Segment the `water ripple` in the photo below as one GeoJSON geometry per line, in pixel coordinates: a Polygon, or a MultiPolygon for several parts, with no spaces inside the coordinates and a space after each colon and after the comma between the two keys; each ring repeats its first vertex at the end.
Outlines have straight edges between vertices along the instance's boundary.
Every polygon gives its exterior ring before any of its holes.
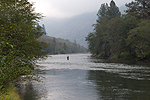
{"type": "Polygon", "coordinates": [[[41,61],[40,61],[36,64],[39,64],[40,66],[44,66],[46,67],[42,68],[42,70],[57,69],[73,69],[90,70],[102,70],[107,72],[119,74],[121,77],[133,79],[142,80],[150,80],[150,67],[145,66],[133,65],[122,64],[114,63],[101,63],[103,62],[97,63],[86,61],[90,59],[83,59],[82,58],[83,62],[77,62],[73,60],[71,61],[65,61],[67,60],[59,61],[55,60],[51,58],[49,59],[51,60],[41,61]]]}

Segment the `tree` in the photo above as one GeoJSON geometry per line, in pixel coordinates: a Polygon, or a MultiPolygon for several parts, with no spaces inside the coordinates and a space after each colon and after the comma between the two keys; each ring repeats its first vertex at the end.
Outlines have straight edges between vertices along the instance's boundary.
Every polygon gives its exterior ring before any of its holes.
{"type": "Polygon", "coordinates": [[[97,14],[98,18],[108,17],[107,16],[108,6],[107,2],[106,4],[104,3],[105,4],[101,4],[101,6],[97,14]]]}
{"type": "Polygon", "coordinates": [[[132,1],[131,3],[126,4],[126,6],[128,9],[126,11],[127,14],[134,16],[140,19],[143,18],[141,19],[145,18],[143,19],[149,19],[150,17],[150,1],[148,0],[134,0],[136,1],[132,1]]]}
{"type": "Polygon", "coordinates": [[[45,25],[43,24],[42,23],[42,28],[43,28],[42,32],[46,33],[45,25]]]}
{"type": "Polygon", "coordinates": [[[109,19],[114,18],[120,17],[121,16],[121,12],[120,12],[118,7],[116,5],[114,1],[112,0],[110,4],[110,8],[109,6],[108,9],[107,14],[109,19]]]}
{"type": "Polygon", "coordinates": [[[86,42],[87,40],[88,47],[91,53],[94,54],[96,52],[96,48],[95,41],[96,43],[95,39],[95,35],[93,33],[89,33],[87,37],[86,38],[86,42]]]}
{"type": "MultiPolygon", "coordinates": [[[[105,37],[110,37],[109,33],[110,31],[108,33],[109,26],[108,28],[110,20],[114,19],[112,18],[117,18],[121,16],[121,14],[118,8],[113,0],[110,2],[110,6],[108,6],[107,2],[106,4],[102,4],[97,14],[98,17],[97,22],[97,23],[93,25],[94,27],[94,32],[90,33],[86,38],[86,41],[88,41],[90,52],[91,50],[91,53],[101,56],[105,57],[109,57],[110,55],[110,51],[111,47],[109,42],[111,41],[105,37]]],[[[115,33],[110,32],[113,34],[115,33]]]]}
{"type": "Polygon", "coordinates": [[[150,48],[150,20],[143,20],[145,21],[141,21],[138,26],[138,27],[135,28],[130,31],[129,31],[128,35],[129,34],[128,38],[126,40],[127,44],[130,45],[131,45],[132,49],[135,51],[137,58],[141,60],[145,59],[149,59],[150,57],[150,50],[149,52],[150,48]]]}
{"type": "Polygon", "coordinates": [[[101,5],[101,6],[97,14],[97,15],[99,19],[102,18],[107,18],[109,20],[112,18],[116,18],[121,16],[121,12],[119,10],[119,8],[118,8],[113,0],[111,0],[110,5],[109,7],[107,3],[105,5],[105,3],[101,5]]]}
{"type": "Polygon", "coordinates": [[[0,2],[0,10],[1,8],[0,15],[0,23],[1,21],[0,28],[0,87],[7,85],[7,83],[14,81],[14,80],[19,78],[23,75],[27,76],[33,79],[39,78],[37,77],[33,77],[34,73],[33,69],[35,68],[35,63],[38,58],[43,58],[45,55],[45,51],[42,50],[47,46],[36,39],[42,35],[42,33],[37,31],[37,27],[36,26],[38,22],[39,19],[42,18],[42,15],[38,13],[35,13],[33,8],[33,4],[29,3],[28,0],[2,0],[0,2]]]}
{"type": "Polygon", "coordinates": [[[41,36],[46,34],[46,32],[44,24],[41,26],[40,27],[39,23],[37,23],[36,28],[37,32],[36,33],[37,38],[39,38],[41,36]]]}
{"type": "Polygon", "coordinates": [[[145,34],[148,36],[149,24],[142,20],[138,20],[137,17],[130,15],[131,14],[123,15],[121,16],[118,8],[113,0],[112,0],[109,7],[107,4],[102,4],[99,10],[97,15],[98,15],[97,23],[93,25],[94,27],[94,32],[88,33],[90,34],[86,37],[86,41],[88,41],[88,43],[89,49],[92,54],[97,56],[100,57],[106,57],[114,59],[118,59],[121,57],[125,57],[122,59],[129,59],[132,57],[133,59],[142,55],[142,60],[144,57],[144,59],[149,57],[149,52],[146,50],[149,50],[149,45],[147,41],[148,41],[145,34]],[[146,27],[144,29],[144,24],[138,24],[141,23],[145,23],[146,25],[146,27]],[[133,35],[135,34],[139,36],[138,38],[133,35]],[[143,41],[142,44],[138,41],[143,41]],[[141,32],[143,28],[144,30],[142,31],[144,32],[141,32]],[[141,26],[142,25],[143,25],[143,27],[141,26]],[[144,36],[141,35],[143,34],[144,36]]]}
{"type": "Polygon", "coordinates": [[[106,26],[106,30],[105,34],[106,34],[104,37],[104,41],[108,41],[110,48],[111,57],[115,56],[115,58],[119,59],[121,55],[121,53],[126,52],[128,52],[128,49],[126,48],[130,48],[126,45],[126,39],[128,35],[127,33],[132,29],[138,26],[137,25],[138,22],[136,18],[132,16],[125,15],[121,16],[123,17],[113,18],[107,22],[105,28],[106,26]]]}
{"type": "Polygon", "coordinates": [[[53,38],[52,45],[52,53],[55,54],[57,47],[56,49],[57,43],[56,45],[56,40],[57,39],[53,38]]]}

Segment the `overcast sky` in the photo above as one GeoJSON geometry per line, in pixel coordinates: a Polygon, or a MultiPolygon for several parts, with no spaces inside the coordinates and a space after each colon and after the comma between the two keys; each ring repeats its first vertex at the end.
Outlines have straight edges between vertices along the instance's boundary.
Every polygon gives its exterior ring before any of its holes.
{"type": "MultiPolygon", "coordinates": [[[[41,13],[43,13],[44,16],[49,17],[57,17],[59,18],[70,17],[81,14],[88,12],[92,12],[96,11],[95,12],[99,10],[101,4],[103,3],[107,3],[109,4],[111,0],[30,0],[28,1],[35,2],[34,7],[36,8],[36,12],[41,13]]],[[[114,0],[117,6],[119,7],[126,4],[127,3],[128,3],[134,0],[114,0]]]]}

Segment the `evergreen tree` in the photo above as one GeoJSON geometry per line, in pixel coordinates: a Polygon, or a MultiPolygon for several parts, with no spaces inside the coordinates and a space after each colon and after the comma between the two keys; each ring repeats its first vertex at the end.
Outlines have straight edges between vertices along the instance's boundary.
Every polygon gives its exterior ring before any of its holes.
{"type": "Polygon", "coordinates": [[[43,23],[42,26],[42,32],[46,33],[45,25],[43,23]]]}
{"type": "Polygon", "coordinates": [[[90,33],[89,34],[86,38],[86,42],[87,40],[90,52],[94,55],[100,57],[108,57],[114,59],[118,59],[121,57],[125,57],[122,59],[136,59],[141,60],[146,59],[150,59],[150,40],[150,23],[149,19],[150,7],[150,1],[146,0],[137,0],[125,5],[128,7],[127,14],[121,16],[118,7],[116,6],[114,1],[112,0],[109,7],[107,4],[102,4],[98,12],[98,18],[97,23],[93,25],[94,27],[94,32],[90,33]]]}
{"type": "Polygon", "coordinates": [[[97,14],[98,18],[102,18],[106,17],[107,19],[116,18],[121,16],[121,12],[120,12],[118,7],[116,5],[114,1],[113,0],[110,2],[110,6],[108,6],[107,2],[105,5],[105,3],[101,5],[101,6],[97,14]]]}
{"type": "Polygon", "coordinates": [[[56,39],[54,38],[53,37],[52,45],[53,49],[52,47],[52,53],[55,54],[56,52],[57,47],[56,49],[57,46],[56,39]]]}
{"type": "Polygon", "coordinates": [[[126,4],[126,6],[128,9],[127,8],[126,13],[141,19],[141,18],[144,19],[142,18],[147,19],[149,19],[150,17],[150,0],[134,0],[136,1],[132,1],[131,3],[126,4]]]}
{"type": "Polygon", "coordinates": [[[107,16],[108,6],[107,2],[106,4],[104,3],[105,4],[101,4],[101,6],[97,14],[98,18],[108,17],[107,16]]]}
{"type": "Polygon", "coordinates": [[[108,6],[107,2],[106,4],[102,4],[97,14],[98,18],[97,23],[93,25],[94,27],[94,32],[89,34],[87,38],[86,36],[86,41],[90,41],[88,42],[90,51],[94,54],[99,55],[105,57],[109,57],[110,55],[110,50],[111,48],[109,39],[105,38],[108,37],[110,38],[114,33],[110,32],[108,32],[108,28],[109,24],[107,24],[108,22],[114,18],[117,18],[121,16],[121,14],[118,8],[113,0],[110,2],[110,6],[108,6]],[[113,34],[111,35],[108,34],[113,34]]]}
{"type": "Polygon", "coordinates": [[[118,7],[116,5],[114,1],[112,0],[110,3],[110,7],[108,7],[108,9],[107,14],[109,19],[114,18],[120,17],[121,16],[121,12],[120,12],[118,7]]]}
{"type": "Polygon", "coordinates": [[[47,35],[46,34],[44,23],[41,27],[38,22],[36,26],[35,25],[37,32],[36,34],[37,38],[38,38],[43,35],[47,35]]]}

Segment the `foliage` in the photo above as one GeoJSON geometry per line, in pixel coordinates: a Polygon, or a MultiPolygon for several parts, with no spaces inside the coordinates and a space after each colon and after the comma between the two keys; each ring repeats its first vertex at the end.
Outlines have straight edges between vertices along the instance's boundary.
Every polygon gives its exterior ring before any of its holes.
{"type": "Polygon", "coordinates": [[[65,40],[63,39],[57,38],[46,36],[41,36],[38,40],[40,41],[48,44],[48,47],[44,49],[50,54],[59,54],[74,53],[86,53],[87,49],[82,46],[78,45],[75,43],[70,42],[69,40],[65,40]]]}
{"type": "Polygon", "coordinates": [[[116,5],[114,1],[113,0],[110,2],[110,6],[108,6],[107,2],[105,5],[105,3],[101,5],[101,6],[97,14],[99,18],[104,18],[104,17],[108,19],[120,17],[121,16],[121,12],[120,12],[118,7],[116,5]]]}
{"type": "Polygon", "coordinates": [[[150,57],[150,20],[143,20],[139,23],[138,27],[135,28],[131,30],[128,34],[128,38],[126,39],[127,45],[130,45],[135,52],[138,58],[138,59],[142,59],[150,57]]]}
{"type": "Polygon", "coordinates": [[[126,6],[128,9],[126,11],[127,13],[138,18],[143,19],[149,19],[150,17],[150,1],[148,0],[134,0],[136,1],[132,1],[131,3],[126,4],[126,6]]]}
{"type": "Polygon", "coordinates": [[[38,22],[38,21],[42,16],[41,14],[37,13],[35,13],[33,8],[33,4],[29,3],[28,0],[10,1],[12,0],[1,0],[0,3],[1,14],[0,15],[0,41],[0,87],[3,87],[9,83],[19,78],[23,75],[28,76],[32,74],[33,74],[33,70],[35,66],[35,61],[39,58],[43,58],[46,52],[43,51],[43,49],[46,45],[38,41],[36,39],[44,33],[39,32],[36,26],[38,22]]]}
{"type": "Polygon", "coordinates": [[[0,100],[21,100],[19,95],[16,93],[16,89],[13,84],[10,84],[8,87],[1,92],[0,91],[1,96],[0,94],[0,100]]]}
{"type": "MultiPolygon", "coordinates": [[[[108,4],[102,4],[99,11],[98,12],[98,16],[97,23],[93,25],[94,27],[94,32],[90,33],[89,34],[86,38],[86,41],[88,41],[89,49],[92,54],[99,57],[105,57],[113,59],[120,59],[121,57],[128,57],[122,59],[131,59],[129,58],[141,60],[146,59],[150,59],[150,46],[149,42],[150,28],[149,19],[145,19],[145,17],[141,17],[141,20],[138,19],[140,18],[131,14],[132,11],[125,15],[119,16],[119,12],[117,12],[117,8],[118,7],[114,7],[115,9],[114,9],[110,6],[109,8],[108,4]],[[112,9],[113,10],[116,10],[115,11],[111,11],[112,9]],[[110,14],[109,9],[110,11],[112,12],[110,14]],[[111,10],[110,9],[111,8],[112,8],[111,10]]],[[[115,6],[115,4],[112,0],[110,4],[115,6]]],[[[137,2],[138,2],[138,0],[134,0],[137,2]]],[[[146,3],[150,3],[145,1],[144,1],[146,3]]],[[[150,11],[150,10],[146,9],[149,11],[150,11]]]]}
{"type": "MultiPolygon", "coordinates": [[[[98,12],[98,17],[97,24],[93,25],[95,28],[94,27],[95,32],[89,34],[87,38],[86,36],[86,41],[90,41],[87,43],[89,44],[89,48],[91,52],[91,53],[95,54],[96,53],[97,55],[101,54],[101,56],[105,57],[109,57],[110,55],[110,50],[111,46],[110,45],[111,41],[108,40],[116,41],[113,39],[114,40],[110,39],[114,37],[110,37],[109,35],[113,35],[114,34],[110,34],[109,31],[110,31],[114,28],[111,27],[115,25],[110,25],[110,20],[114,20],[114,18],[116,18],[120,17],[120,13],[118,7],[116,6],[114,1],[112,0],[110,4],[110,8],[108,5],[109,4],[102,4],[99,11],[98,12]]],[[[119,24],[118,22],[115,23],[119,24]]],[[[115,32],[117,31],[115,30],[114,30],[115,32]]]]}

